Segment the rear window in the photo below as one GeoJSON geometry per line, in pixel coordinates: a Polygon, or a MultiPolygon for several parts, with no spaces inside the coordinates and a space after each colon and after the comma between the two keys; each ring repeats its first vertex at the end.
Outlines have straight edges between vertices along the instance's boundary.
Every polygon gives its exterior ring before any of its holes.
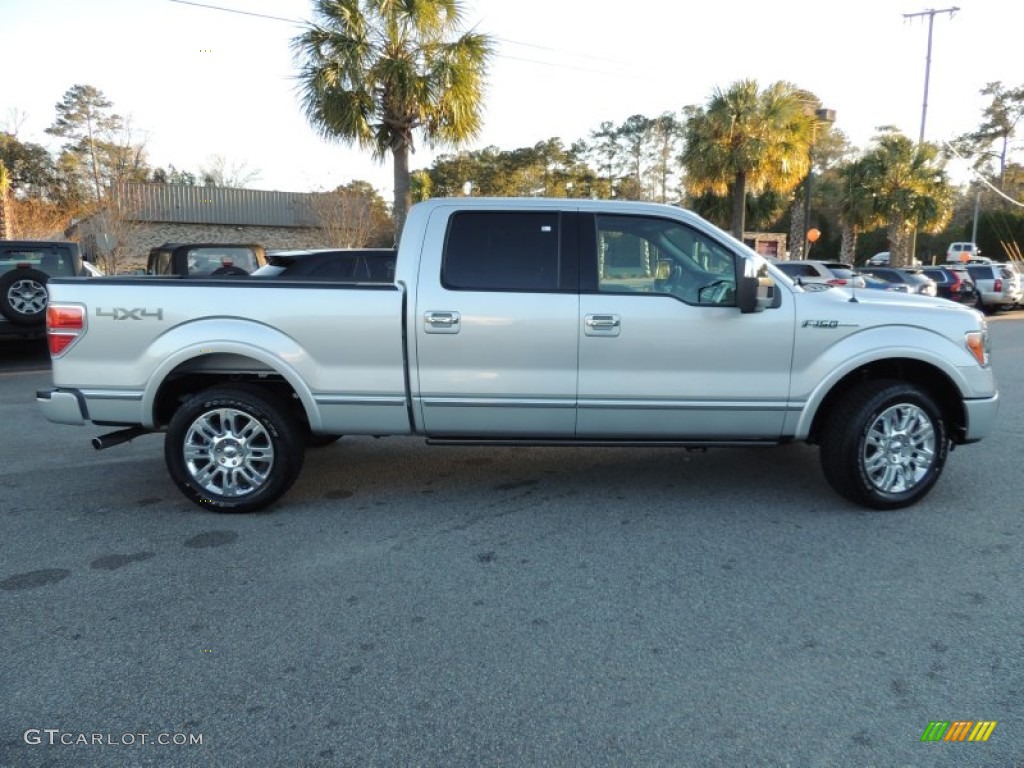
{"type": "Polygon", "coordinates": [[[846,266],[840,265],[826,265],[834,276],[841,279],[850,279],[854,277],[854,271],[846,266]]]}
{"type": "Polygon", "coordinates": [[[260,266],[255,255],[251,249],[242,247],[221,247],[209,248],[190,248],[187,253],[188,273],[192,275],[208,275],[221,268],[235,267],[243,269],[250,273],[260,266]]]}
{"type": "Polygon", "coordinates": [[[792,278],[801,277],[818,277],[819,273],[812,265],[806,264],[797,264],[782,262],[776,262],[775,265],[788,276],[792,278]]]}
{"type": "Polygon", "coordinates": [[[456,213],[450,220],[443,256],[442,282],[446,287],[459,290],[538,292],[558,290],[559,262],[559,214],[555,212],[494,212],[472,211],[456,213]]]}
{"type": "Polygon", "coordinates": [[[8,248],[0,249],[0,274],[5,273],[22,265],[41,271],[50,276],[75,276],[74,265],[70,254],[62,248],[40,246],[42,247],[8,248]]]}
{"type": "Polygon", "coordinates": [[[993,276],[993,271],[991,267],[987,266],[968,266],[968,275],[969,273],[974,280],[982,280],[991,279],[993,276]]]}

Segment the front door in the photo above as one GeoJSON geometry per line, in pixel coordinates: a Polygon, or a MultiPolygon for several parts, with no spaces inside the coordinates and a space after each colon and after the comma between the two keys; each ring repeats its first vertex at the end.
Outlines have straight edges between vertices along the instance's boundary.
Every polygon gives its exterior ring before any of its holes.
{"type": "Polygon", "coordinates": [[[581,256],[583,267],[580,307],[580,338],[577,436],[587,438],[643,438],[715,440],[780,437],[787,407],[793,344],[793,302],[757,313],[741,314],[736,305],[737,274],[748,263],[721,242],[676,220],[648,216],[598,215],[591,219],[597,236],[583,239],[588,246],[581,256]]]}

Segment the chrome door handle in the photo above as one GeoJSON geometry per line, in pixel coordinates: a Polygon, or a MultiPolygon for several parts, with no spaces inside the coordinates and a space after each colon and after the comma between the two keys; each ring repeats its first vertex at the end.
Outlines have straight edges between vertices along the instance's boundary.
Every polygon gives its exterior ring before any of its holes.
{"type": "Polygon", "coordinates": [[[585,335],[592,335],[615,336],[619,335],[621,326],[620,316],[612,314],[589,314],[584,317],[585,335]]]}
{"type": "Polygon", "coordinates": [[[424,313],[424,324],[426,333],[458,333],[460,326],[460,315],[458,312],[446,311],[429,311],[424,313]]]}
{"type": "Polygon", "coordinates": [[[590,328],[600,330],[609,330],[620,326],[620,320],[617,316],[611,315],[588,315],[585,319],[585,324],[590,328]]]}

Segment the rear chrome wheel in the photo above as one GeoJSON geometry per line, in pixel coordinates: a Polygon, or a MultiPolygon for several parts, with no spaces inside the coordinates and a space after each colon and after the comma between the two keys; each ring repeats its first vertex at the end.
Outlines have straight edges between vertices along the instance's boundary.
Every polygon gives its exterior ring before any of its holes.
{"type": "Polygon", "coordinates": [[[190,426],[184,438],[184,456],[186,468],[196,484],[211,494],[230,497],[244,496],[257,490],[267,482],[274,465],[274,448],[268,429],[252,415],[234,408],[224,408],[202,413],[190,426]]]}
{"type": "Polygon", "coordinates": [[[240,386],[233,388],[214,388],[201,393],[181,406],[170,421],[165,442],[165,459],[171,476],[189,499],[201,506],[220,511],[253,511],[269,505],[288,490],[300,472],[304,457],[302,433],[295,418],[290,415],[287,403],[257,387],[240,386]]]}

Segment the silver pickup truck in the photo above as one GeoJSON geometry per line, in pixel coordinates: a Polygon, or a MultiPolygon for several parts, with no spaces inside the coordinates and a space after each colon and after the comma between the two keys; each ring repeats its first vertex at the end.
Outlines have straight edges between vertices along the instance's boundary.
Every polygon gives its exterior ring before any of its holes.
{"type": "Polygon", "coordinates": [[[805,441],[818,444],[825,477],[840,494],[856,503],[882,509],[908,505],[922,498],[939,479],[951,445],[974,442],[992,431],[998,403],[985,321],[979,313],[942,299],[842,288],[813,291],[794,283],[763,258],[690,212],[662,205],[608,201],[462,198],[433,200],[413,206],[402,234],[393,284],[245,277],[226,279],[121,278],[51,280],[48,325],[54,387],[36,394],[44,415],[55,423],[121,426],[92,442],[101,449],[152,431],[165,431],[165,458],[171,476],[189,499],[206,508],[242,512],[264,507],[282,496],[300,474],[305,447],[347,435],[422,435],[435,444],[734,446],[805,441]]]}

